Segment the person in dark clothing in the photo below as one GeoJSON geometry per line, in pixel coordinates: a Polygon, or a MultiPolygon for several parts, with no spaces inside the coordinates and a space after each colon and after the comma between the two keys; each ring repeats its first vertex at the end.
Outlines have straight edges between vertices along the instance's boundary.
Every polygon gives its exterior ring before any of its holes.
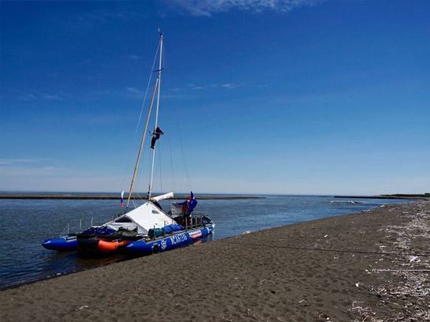
{"type": "Polygon", "coordinates": [[[187,199],[187,200],[181,203],[178,203],[178,205],[182,206],[181,209],[182,213],[181,214],[183,218],[190,218],[191,216],[192,211],[193,211],[197,204],[197,201],[192,192],[191,192],[190,196],[187,199]]]}
{"type": "Polygon", "coordinates": [[[160,136],[164,134],[164,133],[161,129],[161,128],[157,126],[155,130],[152,134],[151,147],[151,149],[154,149],[156,141],[160,138],[160,136]]]}

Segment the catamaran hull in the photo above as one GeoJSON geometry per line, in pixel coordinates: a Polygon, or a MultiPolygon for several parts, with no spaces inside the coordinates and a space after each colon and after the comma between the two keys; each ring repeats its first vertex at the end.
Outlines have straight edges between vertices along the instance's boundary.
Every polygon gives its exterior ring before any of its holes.
{"type": "Polygon", "coordinates": [[[188,245],[195,241],[212,234],[213,230],[213,225],[207,225],[206,227],[197,229],[180,232],[174,234],[166,237],[151,241],[139,240],[129,243],[125,248],[128,252],[134,255],[147,255],[160,252],[169,250],[188,245]]]}
{"type": "Polygon", "coordinates": [[[45,240],[42,244],[43,247],[50,250],[61,251],[76,251],[77,249],[77,239],[76,235],[72,235],[74,236],[67,236],[57,237],[45,240]]]}

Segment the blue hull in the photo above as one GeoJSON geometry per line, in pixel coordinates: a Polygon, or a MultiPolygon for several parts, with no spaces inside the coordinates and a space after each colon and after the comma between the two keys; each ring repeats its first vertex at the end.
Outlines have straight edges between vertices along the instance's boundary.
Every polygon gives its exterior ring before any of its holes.
{"type": "Polygon", "coordinates": [[[207,236],[211,234],[213,230],[213,225],[209,225],[204,228],[197,229],[185,231],[180,231],[172,235],[162,238],[155,240],[147,241],[143,240],[139,240],[131,243],[126,246],[126,250],[130,253],[136,255],[146,255],[156,253],[163,251],[169,250],[188,245],[192,243],[197,240],[207,236]]]}
{"type": "MultiPolygon", "coordinates": [[[[138,240],[127,245],[126,248],[127,252],[136,255],[146,255],[185,246],[192,243],[197,240],[210,235],[213,231],[213,225],[207,225],[206,227],[187,231],[179,231],[171,235],[151,241],[138,240]]],[[[43,247],[50,250],[61,251],[74,251],[78,250],[78,244],[76,235],[72,235],[66,236],[57,237],[45,240],[42,244],[43,247]]]]}
{"type": "Polygon", "coordinates": [[[76,235],[71,235],[73,236],[65,236],[53,238],[45,240],[42,244],[43,247],[50,250],[61,251],[73,251],[77,250],[77,239],[76,235]]]}

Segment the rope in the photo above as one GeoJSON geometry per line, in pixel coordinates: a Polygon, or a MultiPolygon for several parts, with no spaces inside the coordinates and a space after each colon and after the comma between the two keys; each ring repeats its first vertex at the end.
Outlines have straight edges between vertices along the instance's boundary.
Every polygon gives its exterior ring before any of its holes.
{"type": "MultiPolygon", "coordinates": [[[[171,183],[171,189],[170,191],[176,192],[176,181],[174,165],[173,161],[172,144],[172,136],[168,136],[168,141],[169,159],[170,163],[171,183]]],[[[163,62],[163,69],[166,69],[165,74],[168,73],[168,75],[173,75],[175,71],[174,67],[171,69],[167,68],[169,67],[168,61],[169,57],[168,54],[168,50],[166,44],[163,44],[164,57],[163,62]]],[[[165,77],[165,83],[169,82],[169,79],[171,79],[174,77],[165,77]]],[[[178,120],[177,115],[176,114],[174,118],[176,122],[178,120]]],[[[174,113],[176,113],[176,110],[174,110],[174,113]]]]}
{"type": "Polygon", "coordinates": [[[163,191],[162,176],[162,170],[161,153],[161,147],[160,143],[162,142],[159,142],[159,150],[158,148],[159,154],[158,152],[159,158],[159,168],[160,184],[160,193],[164,192],[163,191]]]}
{"type": "Polygon", "coordinates": [[[179,118],[177,117],[175,118],[177,126],[179,130],[178,132],[179,136],[180,145],[182,158],[183,163],[187,181],[188,187],[191,192],[192,190],[192,186],[189,174],[188,167],[186,162],[183,144],[182,133],[181,124],[180,126],[179,118]]]}
{"type": "Polygon", "coordinates": [[[137,184],[136,191],[134,194],[135,196],[134,200],[145,200],[146,198],[146,191],[147,187],[145,186],[142,188],[139,184],[140,182],[144,182],[146,177],[142,175],[147,171],[150,171],[151,155],[150,153],[146,153],[147,162],[141,162],[145,165],[139,171],[136,180],[137,184]],[[141,192],[145,192],[145,195],[142,195],[139,191],[138,193],[139,189],[141,192]],[[146,165],[146,170],[144,170],[144,169],[146,165]]]}
{"type": "MultiPolygon", "coordinates": [[[[158,43],[152,66],[150,72],[146,89],[144,97],[142,102],[139,116],[134,133],[132,139],[133,142],[136,141],[136,136],[139,129],[143,112],[146,102],[147,97],[152,79],[154,67],[155,66],[158,55],[158,53],[160,48],[160,44],[158,43]]],[[[125,181],[128,179],[128,175],[126,175],[126,172],[128,172],[130,165],[130,161],[128,161],[128,166],[124,167],[122,177],[123,179],[121,185],[121,191],[124,191],[125,185],[125,181]]],[[[133,151],[129,150],[127,160],[131,160],[132,152],[133,151]]]]}
{"type": "Polygon", "coordinates": [[[142,115],[145,103],[149,89],[152,78],[153,73],[157,58],[160,47],[160,45],[158,42],[156,53],[154,57],[154,60],[152,65],[150,74],[147,86],[141,108],[137,125],[135,130],[135,134],[134,134],[135,136],[139,128],[142,115]]]}
{"type": "Polygon", "coordinates": [[[168,141],[169,147],[170,161],[171,169],[172,191],[176,191],[175,184],[175,175],[173,162],[172,149],[171,144],[171,140],[169,136],[168,141]]]}

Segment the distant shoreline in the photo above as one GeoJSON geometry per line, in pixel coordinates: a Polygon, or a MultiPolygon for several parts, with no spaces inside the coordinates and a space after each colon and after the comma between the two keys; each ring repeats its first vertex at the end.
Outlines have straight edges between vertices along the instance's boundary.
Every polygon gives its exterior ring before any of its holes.
{"type": "MultiPolygon", "coordinates": [[[[0,199],[18,199],[23,200],[27,199],[42,200],[50,200],[48,199],[57,200],[115,200],[119,199],[119,194],[109,193],[33,193],[0,193],[0,199]]],[[[424,194],[401,194],[379,195],[370,196],[356,195],[334,195],[333,198],[354,199],[396,199],[419,200],[430,200],[430,196],[429,192],[424,194]]],[[[253,199],[265,199],[266,197],[262,195],[230,194],[200,194],[196,197],[200,200],[230,200],[253,199]]],[[[182,194],[176,194],[172,200],[182,200],[187,198],[189,194],[180,193],[182,194]]],[[[145,196],[144,192],[137,195],[140,196],[145,196]]],[[[125,199],[129,196],[125,195],[125,199]]],[[[145,199],[140,197],[139,197],[141,199],[145,199]]]]}
{"type": "Polygon", "coordinates": [[[398,199],[419,200],[429,200],[430,198],[430,194],[426,193],[424,194],[396,194],[386,195],[366,196],[341,196],[337,195],[333,197],[335,198],[339,198],[358,199],[398,199]]]}
{"type": "MultiPolygon", "coordinates": [[[[21,193],[6,194],[2,193],[4,194],[0,194],[0,199],[30,199],[47,200],[51,199],[58,200],[119,200],[119,195],[107,194],[89,194],[75,193],[77,194],[69,193],[47,194],[29,194],[21,193]]],[[[227,200],[250,199],[264,199],[264,196],[254,195],[221,195],[204,194],[196,196],[200,200],[227,200]]],[[[190,195],[186,194],[178,194],[171,200],[181,200],[185,199],[190,195]]],[[[128,196],[124,196],[125,200],[128,196]]]]}

